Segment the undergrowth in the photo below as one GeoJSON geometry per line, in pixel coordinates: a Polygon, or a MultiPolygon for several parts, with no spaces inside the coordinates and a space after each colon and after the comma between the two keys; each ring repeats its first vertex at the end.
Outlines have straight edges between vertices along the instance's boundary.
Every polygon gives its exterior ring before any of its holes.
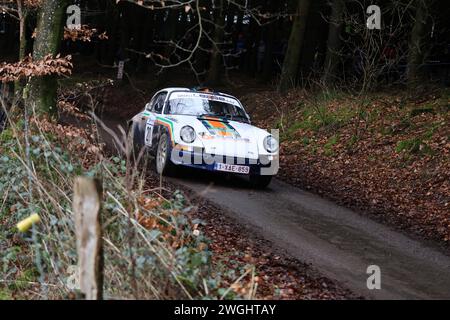
{"type": "Polygon", "coordinates": [[[192,220],[191,215],[194,210],[179,191],[163,196],[161,188],[146,190],[147,175],[129,162],[117,157],[109,158],[102,153],[100,148],[94,148],[88,138],[78,137],[74,134],[54,134],[62,128],[35,117],[31,121],[29,133],[25,130],[23,121],[11,122],[9,128],[0,133],[0,299],[20,298],[55,299],[77,297],[77,257],[72,208],[72,193],[74,177],[81,175],[100,179],[104,189],[101,216],[103,227],[104,259],[104,286],[105,298],[170,299],[188,299],[253,298],[256,288],[250,283],[245,297],[230,289],[229,284],[235,281],[245,282],[255,269],[249,268],[236,274],[214,269],[211,260],[212,253],[208,247],[209,241],[198,229],[203,222],[192,220]],[[15,226],[18,222],[34,213],[40,214],[41,222],[35,225],[30,232],[20,234],[15,226]],[[71,144],[79,148],[81,139],[85,142],[82,148],[93,151],[88,162],[82,149],[75,155],[71,144]],[[230,279],[228,274],[233,274],[236,278],[230,279]]]}

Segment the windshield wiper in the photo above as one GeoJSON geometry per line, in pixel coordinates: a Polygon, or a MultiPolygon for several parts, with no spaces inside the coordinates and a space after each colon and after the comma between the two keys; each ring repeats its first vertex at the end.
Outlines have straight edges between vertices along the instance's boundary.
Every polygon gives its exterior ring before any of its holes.
{"type": "Polygon", "coordinates": [[[243,122],[249,123],[249,119],[245,116],[239,115],[234,115],[236,116],[231,116],[231,121],[237,121],[234,119],[240,119],[245,121],[243,122]]]}
{"type": "Polygon", "coordinates": [[[222,118],[227,116],[223,114],[203,114],[199,116],[200,118],[205,117],[217,117],[222,118]]]}

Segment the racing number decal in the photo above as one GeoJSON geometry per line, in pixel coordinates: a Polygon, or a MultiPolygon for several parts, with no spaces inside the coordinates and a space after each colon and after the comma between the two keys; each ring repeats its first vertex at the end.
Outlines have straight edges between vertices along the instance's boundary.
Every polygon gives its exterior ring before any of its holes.
{"type": "Polygon", "coordinates": [[[152,145],[153,135],[154,120],[155,120],[151,113],[147,112],[145,114],[144,112],[144,117],[146,117],[145,126],[145,135],[144,137],[146,146],[150,146],[152,145]]]}
{"type": "Polygon", "coordinates": [[[151,146],[152,145],[153,131],[153,122],[150,117],[147,120],[146,126],[145,137],[145,143],[147,146],[151,146]]]}

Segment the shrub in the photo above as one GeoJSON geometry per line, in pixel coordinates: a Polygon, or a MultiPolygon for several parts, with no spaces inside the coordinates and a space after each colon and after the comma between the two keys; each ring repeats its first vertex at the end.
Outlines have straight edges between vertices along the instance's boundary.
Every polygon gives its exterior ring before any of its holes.
{"type": "MultiPolygon", "coordinates": [[[[231,291],[226,289],[221,272],[214,272],[211,262],[212,253],[208,247],[209,240],[201,233],[194,232],[202,222],[193,220],[190,216],[193,209],[188,207],[182,193],[176,192],[164,197],[157,190],[145,191],[145,180],[150,178],[138,170],[129,170],[129,163],[118,157],[108,158],[100,154],[97,161],[82,162],[83,157],[68,153],[66,141],[63,148],[58,136],[48,133],[56,131],[55,127],[44,121],[45,125],[35,119],[28,147],[22,130],[11,128],[0,134],[0,218],[0,246],[3,281],[14,284],[8,289],[26,291],[29,287],[23,284],[37,280],[37,288],[46,298],[55,299],[67,297],[72,291],[68,285],[73,282],[73,267],[77,262],[76,245],[72,212],[72,198],[73,178],[79,174],[101,179],[104,191],[103,208],[101,213],[104,231],[104,289],[106,297],[153,299],[220,298],[225,291],[228,297],[237,296],[231,291]],[[32,232],[20,236],[20,246],[14,245],[9,235],[17,236],[14,224],[33,213],[39,213],[42,222],[32,228],[32,232]]],[[[9,291],[0,284],[0,298],[9,298],[9,291]]]]}

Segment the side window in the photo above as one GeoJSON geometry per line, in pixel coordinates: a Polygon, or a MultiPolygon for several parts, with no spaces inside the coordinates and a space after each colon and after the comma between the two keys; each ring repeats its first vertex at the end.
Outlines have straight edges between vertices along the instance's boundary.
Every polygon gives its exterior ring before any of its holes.
{"type": "Polygon", "coordinates": [[[151,111],[153,103],[153,101],[156,99],[152,99],[149,103],[146,104],[145,109],[147,111],[151,111]]]}
{"type": "Polygon", "coordinates": [[[164,104],[167,94],[166,92],[163,92],[157,95],[152,103],[152,112],[156,113],[161,114],[164,107],[164,104]]]}

